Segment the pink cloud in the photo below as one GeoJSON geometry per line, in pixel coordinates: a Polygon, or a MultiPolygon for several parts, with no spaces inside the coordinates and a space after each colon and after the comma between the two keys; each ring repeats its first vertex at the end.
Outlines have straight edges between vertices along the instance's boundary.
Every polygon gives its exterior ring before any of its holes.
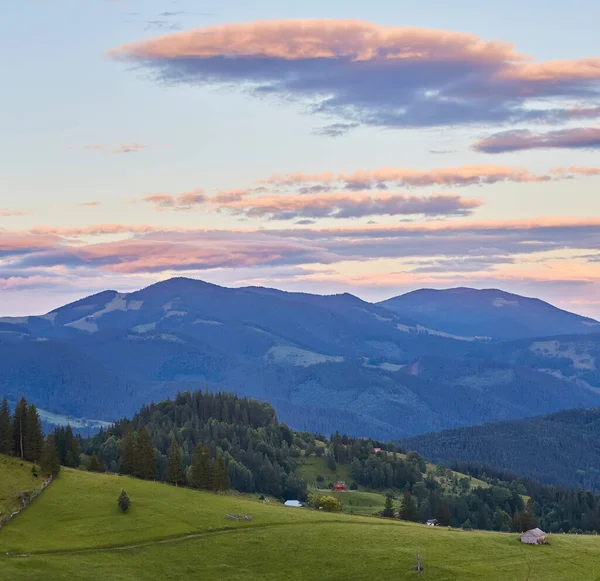
{"type": "Polygon", "coordinates": [[[359,20],[296,19],[223,24],[174,33],[126,44],[109,51],[110,58],[139,62],[156,72],[160,82],[175,83],[245,86],[250,93],[298,100],[307,104],[309,110],[332,120],[332,124],[320,130],[322,134],[337,136],[359,125],[405,127],[559,121],[600,116],[600,57],[536,62],[505,41],[486,41],[473,34],[413,27],[383,26],[359,20]],[[584,93],[587,106],[564,106],[581,99],[584,93]],[[538,105],[539,99],[546,99],[552,106],[542,111],[538,105]]]}
{"type": "Polygon", "coordinates": [[[501,132],[491,135],[472,144],[474,150],[487,153],[499,153],[532,149],[553,148],[600,149],[600,127],[584,127],[582,128],[566,129],[541,133],[528,130],[518,130],[501,132]]]}
{"type": "Polygon", "coordinates": [[[347,194],[334,193],[334,194],[300,195],[270,195],[251,198],[247,198],[220,205],[221,210],[225,208],[239,212],[251,217],[260,217],[267,216],[273,219],[320,218],[353,218],[378,215],[446,215],[467,214],[482,203],[474,199],[467,199],[454,195],[443,194],[428,196],[410,196],[402,194],[381,194],[373,195],[362,193],[347,194]]]}
{"type": "Polygon", "coordinates": [[[553,168],[550,172],[554,174],[563,175],[567,174],[569,175],[578,174],[587,176],[591,176],[600,175],[600,168],[589,167],[579,166],[572,166],[564,168],[560,167],[553,168]]]}
{"type": "Polygon", "coordinates": [[[0,254],[8,254],[25,251],[29,252],[33,251],[49,249],[57,247],[60,242],[60,238],[53,234],[40,234],[18,233],[12,233],[8,231],[0,232],[0,254]]]}
{"type": "Polygon", "coordinates": [[[572,81],[595,80],[600,79],[600,58],[595,57],[593,58],[587,58],[564,60],[557,60],[538,63],[520,63],[511,67],[502,74],[503,77],[513,80],[548,82],[557,83],[563,81],[572,81]]]}
{"type": "Polygon", "coordinates": [[[411,60],[424,61],[431,60],[460,61],[466,58],[478,62],[491,63],[524,60],[523,56],[516,52],[511,44],[503,42],[485,42],[475,35],[469,34],[410,27],[386,27],[358,20],[302,20],[298,19],[229,24],[206,27],[123,45],[108,52],[111,57],[139,58],[143,59],[206,58],[226,56],[230,58],[245,57],[292,60],[345,58],[357,63],[378,60],[411,60]]]}
{"type": "Polygon", "coordinates": [[[143,198],[142,201],[153,204],[156,208],[161,209],[186,210],[192,209],[193,207],[204,204],[206,198],[201,188],[175,196],[164,194],[152,194],[143,198]]]}
{"type": "Polygon", "coordinates": [[[244,228],[221,230],[205,228],[193,228],[144,224],[98,224],[81,227],[35,226],[28,231],[0,233],[1,236],[45,236],[80,237],[125,234],[131,235],[161,233],[198,234],[227,233],[244,234],[264,233],[286,237],[327,238],[344,237],[385,237],[402,235],[406,233],[412,234],[446,232],[498,231],[523,230],[532,231],[554,229],[575,229],[586,231],[600,229],[600,218],[590,217],[586,218],[568,217],[540,217],[528,219],[498,220],[435,220],[413,223],[303,228],[266,229],[244,228]]]}
{"type": "Polygon", "coordinates": [[[464,165],[459,167],[449,168],[440,168],[428,170],[417,170],[406,168],[395,168],[391,167],[372,170],[359,170],[349,173],[343,173],[323,172],[315,174],[302,173],[278,174],[273,175],[260,183],[283,185],[294,185],[306,183],[323,183],[344,182],[348,184],[356,183],[369,185],[384,182],[396,182],[397,187],[423,187],[435,185],[452,186],[460,186],[490,184],[504,181],[521,183],[526,182],[541,182],[551,180],[549,176],[533,174],[525,168],[500,165],[464,165]]]}
{"type": "Polygon", "coordinates": [[[25,212],[23,211],[6,209],[0,208],[0,217],[6,217],[21,216],[26,215],[30,212],[25,212]]]}
{"type": "Polygon", "coordinates": [[[220,191],[214,196],[210,199],[212,203],[223,204],[227,204],[231,203],[238,202],[244,198],[252,194],[252,190],[230,190],[226,191],[220,191]]]}
{"type": "Polygon", "coordinates": [[[235,233],[221,232],[201,235],[182,235],[174,234],[155,236],[149,236],[139,239],[93,244],[82,247],[72,248],[70,258],[58,258],[68,263],[73,260],[90,265],[96,264],[99,268],[122,273],[133,273],[249,267],[264,264],[290,263],[317,260],[327,260],[326,255],[317,245],[299,241],[282,239],[257,232],[251,236],[241,236],[235,233]]]}

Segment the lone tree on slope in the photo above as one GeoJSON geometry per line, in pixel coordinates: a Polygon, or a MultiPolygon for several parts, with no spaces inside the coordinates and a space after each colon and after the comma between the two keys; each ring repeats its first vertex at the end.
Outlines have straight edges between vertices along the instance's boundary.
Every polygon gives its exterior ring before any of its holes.
{"type": "Polygon", "coordinates": [[[131,502],[125,490],[126,489],[121,489],[120,493],[118,497],[117,502],[118,507],[121,511],[121,512],[125,513],[130,509],[131,502]]]}

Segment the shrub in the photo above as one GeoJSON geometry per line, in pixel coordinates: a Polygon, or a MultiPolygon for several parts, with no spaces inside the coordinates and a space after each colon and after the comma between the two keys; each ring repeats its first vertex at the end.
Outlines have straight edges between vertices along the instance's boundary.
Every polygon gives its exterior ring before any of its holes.
{"type": "Polygon", "coordinates": [[[341,502],[337,498],[330,496],[323,496],[321,500],[320,504],[323,509],[329,512],[339,512],[341,509],[341,502]]]}

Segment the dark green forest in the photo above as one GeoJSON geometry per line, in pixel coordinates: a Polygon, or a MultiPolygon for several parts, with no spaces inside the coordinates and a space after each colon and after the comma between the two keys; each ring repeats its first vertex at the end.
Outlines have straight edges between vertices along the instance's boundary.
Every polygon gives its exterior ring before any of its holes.
{"type": "Polygon", "coordinates": [[[409,438],[402,441],[402,445],[418,451],[431,461],[448,463],[457,462],[468,462],[502,469],[549,484],[595,491],[600,491],[600,409],[579,409],[560,412],[545,416],[460,428],[409,438]]]}

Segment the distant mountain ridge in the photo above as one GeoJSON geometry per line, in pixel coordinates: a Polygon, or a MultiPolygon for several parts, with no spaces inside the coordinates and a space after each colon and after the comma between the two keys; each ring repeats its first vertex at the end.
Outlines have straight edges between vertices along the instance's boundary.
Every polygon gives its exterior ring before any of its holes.
{"type": "Polygon", "coordinates": [[[429,327],[432,322],[392,310],[384,304],[371,304],[349,294],[322,296],[257,287],[229,288],[185,278],[174,278],[131,293],[105,291],[64,306],[42,316],[0,319],[0,396],[23,394],[48,412],[102,420],[114,420],[137,409],[142,404],[192,389],[226,390],[272,402],[283,420],[300,429],[328,432],[338,429],[354,435],[390,438],[482,422],[547,413],[571,407],[600,406],[600,394],[577,377],[545,370],[546,358],[530,351],[530,344],[487,342],[429,327]]]}
{"type": "Polygon", "coordinates": [[[539,299],[524,297],[495,289],[454,288],[445,290],[423,289],[395,297],[379,303],[400,315],[415,319],[425,326],[441,331],[458,335],[504,340],[532,337],[600,332],[600,322],[555,307],[539,299]]]}

